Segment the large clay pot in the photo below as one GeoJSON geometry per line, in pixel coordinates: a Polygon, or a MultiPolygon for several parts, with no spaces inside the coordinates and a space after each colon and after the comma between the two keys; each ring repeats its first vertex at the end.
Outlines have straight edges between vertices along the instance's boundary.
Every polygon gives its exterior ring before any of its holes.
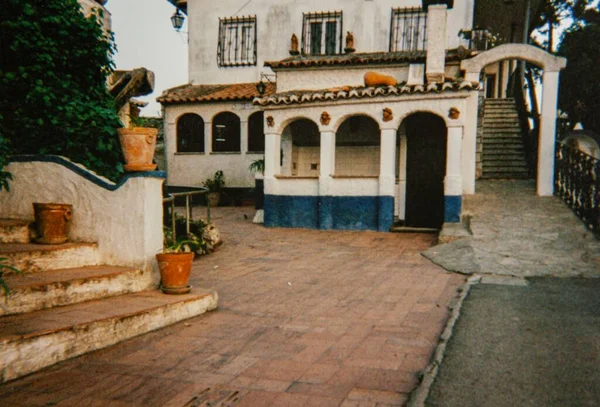
{"type": "Polygon", "coordinates": [[[36,242],[43,244],[58,244],[65,243],[68,239],[67,235],[68,227],[72,217],[72,205],[68,204],[46,203],[33,203],[35,219],[35,223],[38,235],[36,242]]]}
{"type": "Polygon", "coordinates": [[[394,77],[386,75],[381,74],[376,72],[367,72],[364,76],[364,80],[365,86],[369,87],[378,86],[393,86],[397,85],[397,81],[394,77]]]}
{"type": "Polygon", "coordinates": [[[182,252],[180,253],[161,253],[156,255],[161,277],[161,284],[163,293],[168,294],[185,294],[190,292],[191,288],[188,283],[189,281],[192,264],[194,257],[194,252],[182,252]]]}
{"type": "Polygon", "coordinates": [[[206,195],[207,199],[208,204],[209,202],[210,207],[218,207],[220,202],[220,193],[218,192],[210,192],[206,195]]]}
{"type": "Polygon", "coordinates": [[[123,168],[127,171],[152,171],[156,169],[157,165],[152,163],[155,153],[158,130],[153,128],[136,127],[131,129],[127,128],[117,129],[126,164],[123,168]]]}

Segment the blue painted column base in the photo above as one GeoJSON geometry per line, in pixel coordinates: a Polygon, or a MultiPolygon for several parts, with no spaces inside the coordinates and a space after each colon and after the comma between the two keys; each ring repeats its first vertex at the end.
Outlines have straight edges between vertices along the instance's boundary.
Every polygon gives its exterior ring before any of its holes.
{"type": "Polygon", "coordinates": [[[444,199],[444,221],[450,223],[456,223],[460,222],[461,218],[462,210],[462,196],[445,196],[444,199]]]}

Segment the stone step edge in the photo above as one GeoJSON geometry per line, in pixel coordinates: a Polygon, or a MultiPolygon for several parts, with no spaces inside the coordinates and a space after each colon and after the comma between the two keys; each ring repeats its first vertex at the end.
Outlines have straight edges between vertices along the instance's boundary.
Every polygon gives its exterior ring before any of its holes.
{"type": "MultiPolygon", "coordinates": [[[[11,287],[9,281],[10,294],[6,301],[0,304],[0,316],[15,315],[52,308],[59,307],[121,295],[152,289],[154,284],[151,270],[144,271],[138,268],[122,268],[122,269],[95,275],[64,280],[47,282],[36,282],[25,285],[11,287]],[[109,285],[108,287],[100,287],[96,290],[95,284],[104,279],[109,285]]],[[[51,274],[52,270],[39,272],[43,274],[51,274]]],[[[103,266],[90,266],[94,268],[103,266]]]]}
{"type": "Polygon", "coordinates": [[[10,381],[71,358],[116,344],[120,342],[176,323],[218,308],[218,294],[214,291],[208,293],[200,294],[182,301],[150,307],[146,309],[117,316],[108,317],[64,327],[61,329],[49,330],[18,336],[10,336],[0,339],[2,346],[0,353],[0,383],[10,381]],[[60,339],[57,344],[51,345],[49,340],[51,335],[59,335],[60,339]],[[18,366],[10,366],[10,362],[15,362],[15,357],[21,357],[23,364],[18,366]],[[37,363],[26,351],[42,357],[37,363]],[[100,334],[103,330],[112,334],[104,336],[105,341],[100,341],[100,334]],[[119,325],[132,327],[133,331],[119,330],[119,325]],[[17,349],[19,344],[23,343],[24,349],[17,349]],[[158,320],[153,317],[162,316],[166,318],[158,320]],[[166,316],[165,308],[171,312],[166,316]],[[43,348],[43,353],[37,350],[43,348]],[[79,339],[77,333],[81,333],[79,339]]]}
{"type": "Polygon", "coordinates": [[[10,219],[2,218],[0,221],[0,244],[29,243],[30,239],[30,224],[31,222],[20,219],[10,219]]]}
{"type": "MultiPolygon", "coordinates": [[[[53,245],[14,243],[0,244],[0,257],[4,257],[8,258],[8,263],[19,269],[24,273],[36,273],[51,270],[99,265],[98,264],[98,244],[91,242],[68,242],[64,244],[53,245]],[[79,256],[69,256],[65,257],[63,253],[79,253],[79,256]],[[17,246],[17,248],[12,250],[5,246],[17,246]],[[24,246],[30,246],[25,249],[24,246]]],[[[5,275],[16,274],[8,270],[5,275]]]]}

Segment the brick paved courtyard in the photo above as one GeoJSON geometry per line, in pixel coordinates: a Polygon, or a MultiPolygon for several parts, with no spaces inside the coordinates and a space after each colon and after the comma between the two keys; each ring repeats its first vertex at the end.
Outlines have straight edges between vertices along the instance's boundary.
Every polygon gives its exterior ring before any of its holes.
{"type": "Polygon", "coordinates": [[[218,251],[195,262],[191,285],[216,289],[220,297],[219,310],[58,365],[0,387],[0,406],[179,406],[209,404],[187,404],[198,394],[224,395],[229,401],[218,405],[231,406],[401,406],[418,382],[418,373],[426,366],[447,318],[447,307],[465,277],[445,272],[419,254],[435,240],[435,235],[269,229],[252,224],[253,209],[249,208],[220,208],[212,214],[226,242],[218,251]]]}

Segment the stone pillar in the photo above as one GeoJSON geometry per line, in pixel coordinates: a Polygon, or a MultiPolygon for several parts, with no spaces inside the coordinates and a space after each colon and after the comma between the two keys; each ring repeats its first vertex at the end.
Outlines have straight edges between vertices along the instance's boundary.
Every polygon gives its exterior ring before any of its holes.
{"type": "Polygon", "coordinates": [[[320,146],[320,164],[319,187],[319,229],[333,229],[332,204],[332,199],[330,189],[331,182],[333,181],[332,176],[335,171],[335,159],[336,135],[334,131],[328,130],[324,131],[322,130],[320,134],[321,141],[320,146]]]}
{"type": "Polygon", "coordinates": [[[407,180],[406,176],[407,170],[407,161],[406,163],[407,155],[407,138],[406,134],[400,134],[399,169],[399,185],[398,187],[399,201],[398,218],[404,221],[406,212],[406,186],[407,180]]]}
{"type": "Polygon", "coordinates": [[[502,71],[502,75],[501,94],[498,96],[503,99],[507,97],[507,89],[511,73],[510,66],[510,60],[505,60],[501,62],[502,71]]]}
{"type": "Polygon", "coordinates": [[[397,128],[385,128],[381,130],[380,157],[379,194],[378,217],[379,215],[378,226],[379,231],[389,231],[393,223],[394,213],[394,195],[395,185],[396,163],[396,142],[397,128]]]}
{"type": "Polygon", "coordinates": [[[543,88],[540,129],[541,129],[538,146],[537,190],[538,196],[552,196],[554,191],[554,171],[555,149],[556,115],[557,117],[557,101],[559,81],[559,72],[550,72],[546,71],[543,75],[543,88]]]}
{"type": "Polygon", "coordinates": [[[240,124],[240,152],[245,155],[248,151],[248,122],[246,121],[241,121],[240,124]]]}
{"type": "Polygon", "coordinates": [[[427,83],[438,82],[443,82],[445,75],[445,61],[446,41],[447,5],[429,5],[427,16],[427,40],[426,73],[427,83]]]}
{"type": "Polygon", "coordinates": [[[280,162],[281,157],[280,153],[281,143],[281,135],[277,133],[265,133],[265,194],[268,194],[267,187],[267,179],[273,179],[275,175],[279,175],[281,167],[280,162]]]}
{"type": "Polygon", "coordinates": [[[452,223],[460,222],[462,207],[462,187],[461,164],[462,144],[463,128],[460,124],[459,126],[448,127],[447,142],[446,175],[444,181],[444,192],[445,198],[444,221],[452,223]]]}
{"type": "MultiPolygon", "coordinates": [[[[464,135],[462,143],[462,164],[463,192],[465,194],[475,194],[475,182],[477,175],[477,165],[478,147],[477,143],[478,121],[483,119],[479,115],[479,97],[482,91],[472,91],[466,102],[466,112],[460,115],[464,123],[464,135]]],[[[483,104],[483,95],[481,101],[483,104]]]]}
{"type": "Polygon", "coordinates": [[[212,151],[212,123],[207,121],[204,125],[204,148],[205,154],[210,154],[212,151]]]}

